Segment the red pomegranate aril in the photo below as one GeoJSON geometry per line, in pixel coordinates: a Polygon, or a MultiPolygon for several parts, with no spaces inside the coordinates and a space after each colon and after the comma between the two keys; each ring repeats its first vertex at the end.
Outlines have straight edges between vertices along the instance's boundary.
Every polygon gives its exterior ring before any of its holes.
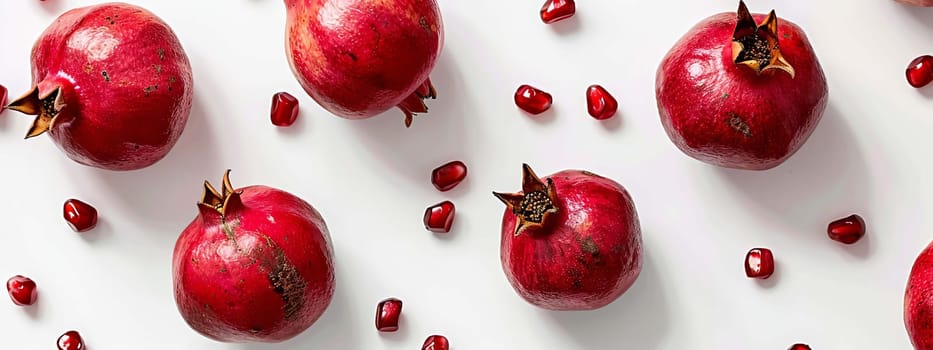
{"type": "Polygon", "coordinates": [[[811,350],[810,346],[803,344],[798,343],[791,346],[788,350],[811,350]]]}
{"type": "Polygon", "coordinates": [[[402,301],[396,298],[390,298],[380,302],[377,307],[375,322],[376,329],[381,332],[394,332],[398,330],[399,321],[403,305],[402,301]]]}
{"type": "Polygon", "coordinates": [[[4,113],[3,112],[6,108],[5,109],[7,102],[8,92],[7,88],[2,85],[0,85],[0,113],[4,113]]]}
{"type": "Polygon", "coordinates": [[[919,88],[928,85],[933,79],[933,56],[928,55],[924,55],[914,59],[909,65],[906,71],[907,80],[912,87],[919,88]]]}
{"type": "Polygon", "coordinates": [[[64,204],[64,217],[74,231],[79,232],[85,232],[95,227],[98,219],[98,213],[96,209],[90,205],[77,199],[68,199],[64,204]]]}
{"type": "Polygon", "coordinates": [[[575,0],[547,0],[540,10],[540,15],[543,22],[548,24],[563,20],[572,17],[575,13],[575,0]]]}
{"type": "Polygon", "coordinates": [[[587,105],[589,114],[594,118],[598,120],[605,120],[614,116],[618,108],[618,102],[606,89],[599,85],[591,85],[587,90],[587,105]]]}
{"type": "Polygon", "coordinates": [[[455,214],[455,207],[453,203],[449,201],[445,201],[425,209],[424,222],[425,228],[432,232],[439,233],[448,233],[453,223],[455,214]]]}
{"type": "Polygon", "coordinates": [[[38,294],[36,283],[32,280],[26,277],[19,275],[17,275],[12,277],[7,281],[6,288],[14,304],[21,306],[26,306],[34,304],[36,302],[38,294]]]}
{"type": "Polygon", "coordinates": [[[521,85],[516,92],[514,98],[516,105],[523,110],[533,115],[541,114],[549,109],[552,104],[552,96],[548,93],[529,85],[521,85]]]}
{"type": "Polygon", "coordinates": [[[750,278],[763,279],[769,278],[774,273],[774,267],[773,254],[769,249],[763,248],[754,248],[747,253],[745,261],[745,268],[746,276],[750,278]]]}
{"type": "Polygon", "coordinates": [[[425,341],[423,345],[422,350],[449,350],[449,344],[448,340],[445,336],[439,335],[430,335],[425,341]]]}
{"type": "Polygon", "coordinates": [[[66,332],[58,338],[57,345],[59,350],[84,350],[85,346],[84,342],[81,336],[77,331],[72,330],[66,332]]]}
{"type": "Polygon", "coordinates": [[[864,236],[866,231],[866,226],[864,220],[858,214],[854,214],[847,217],[836,220],[830,223],[827,230],[829,237],[833,240],[846,244],[854,244],[864,236]]]}
{"type": "Polygon", "coordinates": [[[443,192],[451,190],[464,180],[467,174],[467,167],[462,161],[453,161],[438,167],[432,171],[432,183],[439,191],[443,192]]]}
{"type": "Polygon", "coordinates": [[[278,92],[273,97],[271,111],[271,121],[275,126],[284,127],[291,126],[296,121],[299,110],[299,102],[294,96],[286,92],[278,92]]]}

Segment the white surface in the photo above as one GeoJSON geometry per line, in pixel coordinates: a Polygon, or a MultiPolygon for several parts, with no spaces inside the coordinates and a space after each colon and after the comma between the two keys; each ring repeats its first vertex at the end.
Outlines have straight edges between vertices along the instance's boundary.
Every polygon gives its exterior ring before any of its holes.
{"type": "MultiPolygon", "coordinates": [[[[3,182],[0,277],[27,274],[40,284],[39,306],[24,310],[0,299],[0,338],[7,349],[49,349],[63,331],[77,328],[93,349],[418,349],[426,336],[436,331],[449,337],[454,349],[782,349],[800,340],[818,349],[909,349],[902,321],[902,294],[913,258],[930,241],[930,172],[931,88],[915,91],[904,81],[904,66],[917,55],[930,53],[933,11],[911,8],[886,0],[826,1],[753,1],[752,12],[776,11],[806,29],[830,81],[830,103],[822,123],[802,150],[781,167],[762,173],[720,170],[685,157],[668,141],[658,119],[654,96],[655,68],[672,43],[704,16],[736,9],[736,1],[581,1],[575,19],[548,27],[536,17],[542,1],[440,0],[446,27],[446,46],[432,77],[441,97],[406,131],[399,111],[355,123],[330,116],[303,93],[288,68],[283,49],[284,8],[281,1],[138,1],[133,1],[157,13],[174,28],[192,60],[196,88],[193,115],[181,141],[167,159],[141,172],[115,173],[83,167],[66,159],[46,137],[23,141],[30,118],[9,111],[0,116],[0,160],[3,182]],[[309,332],[281,345],[238,345],[211,342],[188,329],[173,302],[170,263],[174,239],[196,214],[195,204],[204,178],[216,183],[228,167],[235,185],[266,184],[293,192],[315,205],[325,216],[335,244],[339,288],[329,311],[309,332]],[[528,162],[543,175],[567,168],[584,168],[615,179],[631,190],[643,224],[646,265],[636,285],[616,303],[593,313],[556,313],[537,310],[515,295],[502,273],[498,259],[499,224],[503,207],[489,192],[519,189],[521,162],[528,162]],[[91,202],[102,212],[101,226],[84,236],[71,232],[61,217],[61,203],[71,196],[91,202]],[[603,126],[586,115],[584,91],[592,83],[601,83],[621,100],[621,117],[603,126]],[[554,110],[536,121],[515,109],[511,99],[515,88],[525,82],[549,91],[555,96],[554,110]],[[825,237],[825,224],[853,212],[863,214],[870,228],[867,238],[853,247],[844,247],[825,237]],[[765,284],[745,279],[741,264],[746,250],[756,246],[772,247],[778,261],[778,275],[765,284]],[[423,208],[446,199],[457,203],[457,216],[451,237],[440,239],[422,229],[423,208]],[[301,98],[302,112],[297,125],[284,131],[270,125],[268,113],[272,94],[283,89],[301,98]],[[454,158],[467,162],[470,177],[451,193],[439,193],[429,184],[430,169],[454,158]],[[375,304],[388,295],[405,300],[402,331],[380,336],[373,327],[375,304]]],[[[35,38],[61,11],[95,1],[4,1],[0,11],[0,81],[16,96],[30,88],[28,52],[35,38]]]]}

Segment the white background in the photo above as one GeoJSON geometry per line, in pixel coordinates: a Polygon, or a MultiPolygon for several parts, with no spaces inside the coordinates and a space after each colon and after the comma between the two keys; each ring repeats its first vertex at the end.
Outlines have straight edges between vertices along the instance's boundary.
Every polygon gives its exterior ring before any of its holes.
{"type": "MultiPolygon", "coordinates": [[[[663,55],[682,34],[704,17],[737,8],[736,1],[580,1],[575,18],[549,27],[538,20],[539,0],[440,0],[446,28],[446,45],[432,76],[440,98],[407,130],[397,109],[363,122],[331,117],[302,92],[287,66],[283,45],[285,11],[281,0],[193,1],[137,1],[173,26],[193,62],[196,89],[191,121],[177,146],[164,161],[141,171],[118,173],[83,167],[66,159],[46,136],[24,141],[30,118],[9,111],[0,115],[0,248],[0,279],[21,273],[37,280],[40,290],[39,305],[24,309],[0,300],[0,340],[7,349],[50,349],[56,338],[69,328],[81,331],[91,349],[418,349],[426,336],[435,332],[449,336],[453,349],[783,349],[800,340],[819,350],[909,349],[902,319],[902,295],[914,256],[931,240],[930,169],[933,88],[916,91],[905,82],[904,69],[915,56],[933,52],[933,10],[916,9],[885,0],[821,1],[749,1],[753,12],[777,11],[805,28],[829,78],[830,102],[821,124],[806,145],[782,167],[766,172],[724,171],[685,157],[667,140],[658,118],[654,95],[654,72],[663,55]],[[324,214],[335,244],[338,284],[335,299],[322,319],[295,340],[279,345],[220,344],[190,331],[174,307],[170,266],[174,239],[195,215],[202,180],[217,182],[228,167],[235,185],[265,184],[285,189],[308,200],[324,214]],[[595,312],[545,312],[526,304],[512,290],[501,271],[498,254],[501,205],[489,192],[518,190],[521,162],[528,162],[542,175],[568,168],[584,168],[617,180],[631,191],[641,218],[645,245],[645,267],[636,285],[616,303],[595,312]],[[62,220],[61,205],[69,196],[87,200],[101,211],[100,227],[85,235],[74,234],[62,220]],[[598,82],[619,97],[622,112],[615,120],[600,124],[586,115],[584,90],[598,82]],[[869,235],[855,246],[843,246],[826,238],[826,223],[852,213],[861,213],[869,225],[869,235]],[[536,120],[514,108],[512,93],[525,82],[553,93],[555,108],[536,120]],[[742,263],[745,252],[756,245],[773,248],[779,272],[765,284],[744,278],[742,263]],[[301,97],[301,119],[290,129],[276,129],[269,121],[270,96],[281,89],[301,97]],[[448,198],[457,204],[457,217],[450,237],[438,238],[422,228],[423,209],[448,198]],[[373,327],[375,303],[392,295],[405,300],[402,328],[398,334],[380,335],[373,327]],[[471,170],[467,180],[452,192],[439,193],[428,182],[432,168],[453,159],[464,160],[471,170]]],[[[16,96],[30,88],[29,51],[38,34],[62,11],[95,1],[3,1],[0,10],[0,81],[16,96]]]]}

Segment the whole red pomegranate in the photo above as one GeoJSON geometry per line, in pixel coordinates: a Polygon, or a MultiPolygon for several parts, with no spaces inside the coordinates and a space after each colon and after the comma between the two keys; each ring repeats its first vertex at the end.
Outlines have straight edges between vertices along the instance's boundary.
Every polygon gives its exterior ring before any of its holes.
{"type": "Polygon", "coordinates": [[[907,331],[914,348],[918,350],[933,350],[933,244],[929,244],[920,254],[914,263],[910,274],[906,289],[904,303],[904,318],[907,331]]]}
{"type": "Polygon", "coordinates": [[[325,109],[338,116],[350,119],[363,119],[375,116],[397,105],[405,115],[405,125],[410,126],[414,114],[428,112],[422,99],[435,98],[436,92],[428,77],[443,46],[443,24],[436,0],[285,0],[287,11],[286,51],[292,71],[306,92],[325,109]]]}
{"type": "Polygon", "coordinates": [[[933,0],[894,0],[897,2],[912,5],[930,7],[928,6],[933,6],[933,0]]]}
{"type": "Polygon", "coordinates": [[[200,213],[179,237],[174,250],[173,267],[175,299],[182,316],[193,329],[212,339],[228,342],[279,342],[287,340],[306,330],[324,313],[331,301],[335,286],[332,246],[326,225],[320,214],[305,201],[287,192],[264,186],[251,186],[234,190],[230,183],[229,171],[225,174],[221,193],[205,182],[204,193],[198,205],[200,213]]]}
{"type": "Polygon", "coordinates": [[[666,132],[675,145],[688,155],[707,163],[729,168],[764,170],[778,166],[799,149],[815,129],[826,107],[828,88],[823,71],[803,30],[791,22],[778,19],[773,10],[768,16],[750,13],[742,1],[737,13],[721,13],[701,21],[677,42],[661,63],[656,75],[656,97],[662,123],[666,132]]]}
{"type": "Polygon", "coordinates": [[[502,220],[500,256],[506,276],[519,295],[532,304],[549,310],[587,310],[600,308],[617,299],[634,283],[640,273],[642,265],[642,242],[639,221],[632,199],[626,190],[616,182],[587,171],[565,170],[546,177],[543,182],[526,163],[523,167],[522,192],[513,194],[493,193],[508,206],[502,220]]]}
{"type": "Polygon", "coordinates": [[[192,101],[192,75],[189,61],[175,34],[160,18],[140,7],[121,3],[108,3],[70,10],[59,17],[45,30],[32,49],[32,90],[11,103],[7,108],[37,116],[26,137],[30,138],[48,132],[57,145],[72,159],[82,164],[110,170],[132,170],[146,167],[162,159],[178,140],[187,122],[192,101]]]}

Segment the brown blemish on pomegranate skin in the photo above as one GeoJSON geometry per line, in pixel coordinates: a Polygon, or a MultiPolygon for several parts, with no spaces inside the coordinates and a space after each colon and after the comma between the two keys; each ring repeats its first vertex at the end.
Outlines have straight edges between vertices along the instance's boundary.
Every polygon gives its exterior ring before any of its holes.
{"type": "Polygon", "coordinates": [[[741,133],[746,137],[751,137],[752,135],[749,125],[741,118],[738,114],[730,112],[729,114],[730,118],[727,121],[728,125],[735,130],[741,133]]]}
{"type": "Polygon", "coordinates": [[[285,255],[284,251],[273,242],[270,237],[265,236],[268,247],[274,250],[275,260],[272,264],[271,270],[267,275],[275,293],[279,294],[282,299],[284,304],[283,311],[286,320],[292,320],[304,306],[305,301],[304,296],[307,284],[296,267],[289,262],[285,255]]]}

